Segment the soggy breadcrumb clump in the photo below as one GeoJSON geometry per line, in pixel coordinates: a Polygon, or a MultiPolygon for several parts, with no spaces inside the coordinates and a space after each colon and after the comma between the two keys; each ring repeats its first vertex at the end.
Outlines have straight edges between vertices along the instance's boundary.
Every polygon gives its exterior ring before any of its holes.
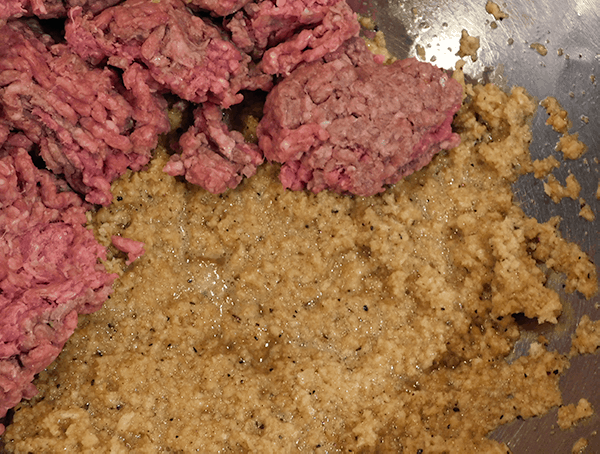
{"type": "Polygon", "coordinates": [[[590,403],[585,398],[581,398],[577,404],[578,405],[573,404],[562,406],[558,409],[558,425],[562,430],[569,429],[579,421],[592,415],[594,411],[590,403]]]}
{"type": "MultiPolygon", "coordinates": [[[[385,64],[390,64],[397,60],[397,58],[391,54],[387,48],[384,32],[377,30],[367,36],[363,37],[369,51],[375,55],[380,57],[385,64]]],[[[361,23],[367,30],[368,21],[366,26],[361,21],[361,23]]]]}
{"type": "Polygon", "coordinates": [[[544,183],[544,191],[555,203],[559,203],[563,198],[568,197],[574,200],[578,198],[581,190],[581,186],[574,175],[570,174],[566,179],[566,183],[563,187],[553,174],[548,176],[548,181],[544,183]]]}
{"type": "Polygon", "coordinates": [[[533,161],[534,177],[540,179],[544,178],[550,174],[554,168],[559,168],[560,164],[558,160],[553,156],[549,155],[547,158],[533,161]]]}
{"type": "Polygon", "coordinates": [[[577,440],[574,444],[572,448],[572,454],[578,454],[583,453],[588,446],[590,442],[586,439],[582,437],[577,440]]]}
{"type": "Polygon", "coordinates": [[[579,202],[581,207],[579,214],[579,216],[587,220],[588,221],[593,222],[595,219],[595,215],[592,209],[583,198],[579,198],[579,202]]]}
{"type": "MultiPolygon", "coordinates": [[[[565,290],[591,296],[597,289],[595,267],[577,245],[565,241],[557,231],[558,217],[545,224],[528,217],[513,201],[510,183],[533,166],[527,150],[532,135],[527,122],[537,107],[524,90],[516,87],[509,95],[490,85],[467,88],[472,100],[459,111],[455,123],[462,145],[437,155],[431,164],[377,196],[366,198],[282,190],[276,165],[261,166],[256,176],[219,196],[191,187],[161,172],[169,156],[161,149],[147,171],[128,174],[113,185],[114,204],[96,213],[93,223],[98,239],[106,245],[114,234],[145,242],[146,254],[123,271],[112,298],[93,316],[85,316],[57,362],[38,376],[39,398],[20,404],[4,438],[9,452],[78,452],[102,449],[114,452],[194,451],[317,452],[508,452],[508,447],[485,436],[500,424],[545,413],[562,402],[557,380],[569,360],[533,342],[527,355],[508,362],[520,329],[512,314],[520,314],[555,324],[562,308],[557,294],[548,288],[539,263],[566,275],[565,290]]],[[[113,256],[108,266],[124,269],[124,257],[113,256]]]]}
{"type": "Polygon", "coordinates": [[[588,315],[583,315],[579,323],[573,336],[572,345],[570,355],[580,354],[593,353],[600,347],[600,321],[591,321],[588,315]]]}
{"type": "Polygon", "coordinates": [[[552,97],[547,97],[540,103],[546,110],[549,116],[546,122],[546,124],[551,126],[557,132],[564,134],[572,127],[572,123],[568,117],[567,111],[562,108],[556,98],[552,97]]]}
{"type": "Polygon", "coordinates": [[[587,150],[587,146],[579,140],[577,132],[573,134],[564,134],[559,140],[556,147],[556,151],[561,151],[566,159],[570,159],[572,160],[577,159],[583,155],[587,150]]]}

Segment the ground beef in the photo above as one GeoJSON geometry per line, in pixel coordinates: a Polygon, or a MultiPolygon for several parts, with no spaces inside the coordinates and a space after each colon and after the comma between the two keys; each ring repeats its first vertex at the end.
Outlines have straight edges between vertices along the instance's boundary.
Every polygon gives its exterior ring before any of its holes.
{"type": "Polygon", "coordinates": [[[96,14],[107,8],[115,5],[121,2],[121,0],[65,0],[69,8],[78,6],[82,8],[84,12],[89,12],[93,14],[96,14]]]}
{"type": "Polygon", "coordinates": [[[70,47],[82,57],[95,64],[100,63],[108,57],[108,63],[127,72],[134,62],[141,64],[161,87],[187,100],[198,103],[209,101],[227,107],[240,102],[244,97],[238,92],[245,89],[271,89],[272,77],[249,68],[251,61],[249,56],[241,53],[232,43],[224,39],[217,27],[190,13],[181,0],[163,0],[159,2],[150,2],[146,0],[129,0],[122,4],[108,9],[95,17],[83,16],[80,8],[73,8],[69,13],[70,20],[66,26],[66,38],[70,47]]]}
{"type": "Polygon", "coordinates": [[[261,68],[265,73],[287,75],[302,62],[312,62],[320,59],[325,55],[338,49],[344,41],[358,35],[360,29],[356,15],[344,0],[292,0],[285,2],[277,2],[273,0],[267,0],[248,4],[243,12],[239,12],[229,21],[225,25],[232,35],[232,40],[240,49],[256,58],[262,58],[261,68]]]}
{"type": "Polygon", "coordinates": [[[144,243],[131,239],[115,235],[111,237],[112,244],[119,250],[126,253],[128,258],[127,257],[126,264],[128,265],[144,254],[144,243]]]}
{"type": "Polygon", "coordinates": [[[255,174],[257,168],[264,160],[256,145],[245,142],[242,134],[236,131],[230,131],[223,121],[222,111],[215,104],[206,104],[194,112],[195,118],[195,124],[185,133],[181,137],[179,143],[182,150],[182,155],[173,155],[163,170],[171,176],[184,175],[187,181],[200,186],[212,193],[221,193],[230,188],[235,188],[240,182],[244,176],[249,177],[255,174]]]}
{"type": "Polygon", "coordinates": [[[24,132],[27,137],[38,146],[48,169],[64,176],[73,189],[84,194],[89,202],[106,205],[111,202],[110,183],[129,167],[137,171],[149,161],[152,149],[156,146],[159,134],[169,130],[165,101],[150,92],[142,77],[129,83],[130,92],[124,89],[116,72],[109,69],[93,69],[64,45],[51,45],[48,35],[37,35],[22,22],[10,22],[0,29],[0,121],[24,132]]]}
{"type": "MultiPolygon", "coordinates": [[[[105,249],[96,242],[92,232],[83,226],[86,222],[86,204],[62,182],[49,172],[35,167],[28,152],[32,144],[23,134],[12,134],[0,149],[0,258],[0,322],[0,418],[23,398],[32,398],[37,392],[32,382],[34,375],[44,370],[57,356],[77,325],[77,313],[92,313],[101,307],[111,291],[111,284],[117,275],[109,275],[97,259],[105,259],[105,249]]],[[[0,434],[5,429],[0,424],[0,434]]]]}
{"type": "Polygon", "coordinates": [[[218,16],[227,16],[239,10],[252,0],[189,0],[187,5],[195,9],[197,8],[209,11],[218,16]]]}
{"type": "Polygon", "coordinates": [[[22,17],[35,16],[42,19],[66,17],[68,8],[79,6],[86,12],[97,13],[120,2],[122,0],[24,0],[2,0],[0,7],[0,21],[22,17]]]}
{"type": "Polygon", "coordinates": [[[0,21],[27,16],[36,16],[43,19],[50,18],[66,17],[66,9],[62,0],[3,0],[0,3],[0,21]]]}
{"type": "Polygon", "coordinates": [[[437,152],[457,146],[460,139],[451,129],[452,117],[461,105],[462,87],[442,70],[414,59],[398,61],[390,65],[376,64],[362,40],[357,38],[346,44],[344,50],[328,56],[326,62],[316,62],[302,66],[286,78],[269,93],[264,109],[265,114],[258,127],[259,144],[267,159],[283,163],[279,176],[284,186],[296,190],[307,188],[316,193],[326,188],[338,192],[369,196],[383,191],[385,185],[394,183],[427,164],[437,152]]]}

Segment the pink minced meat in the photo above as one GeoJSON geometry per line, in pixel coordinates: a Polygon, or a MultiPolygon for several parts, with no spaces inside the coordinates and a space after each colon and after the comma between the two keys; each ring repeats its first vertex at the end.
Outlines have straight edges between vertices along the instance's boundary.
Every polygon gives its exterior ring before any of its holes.
{"type": "Polygon", "coordinates": [[[120,0],[24,0],[1,0],[0,5],[0,21],[22,17],[35,16],[42,19],[66,17],[68,8],[79,6],[83,8],[85,12],[97,13],[120,2],[120,0]]]}
{"type": "Polygon", "coordinates": [[[249,67],[251,60],[249,56],[241,53],[233,44],[222,37],[220,32],[214,25],[192,14],[180,0],[162,0],[158,2],[143,0],[129,0],[124,3],[105,10],[97,16],[83,16],[79,7],[69,11],[69,20],[66,26],[66,38],[70,47],[82,57],[94,64],[100,63],[108,57],[108,64],[128,71],[135,62],[145,69],[158,85],[182,98],[196,103],[213,102],[226,108],[243,100],[241,90],[271,89],[272,78],[249,67]]]}
{"type": "Polygon", "coordinates": [[[308,189],[315,192],[327,189],[337,192],[368,196],[384,191],[384,186],[398,182],[401,178],[423,167],[442,149],[449,149],[459,144],[461,138],[450,129],[453,115],[461,107],[462,87],[442,70],[428,64],[409,59],[388,65],[376,64],[361,38],[346,44],[343,52],[328,56],[328,62],[317,62],[300,67],[281,82],[268,94],[263,117],[258,127],[259,145],[267,159],[283,163],[280,173],[280,179],[285,187],[295,190],[308,189]]]}
{"type": "Polygon", "coordinates": [[[0,121],[15,129],[23,131],[28,138],[38,146],[48,169],[64,176],[73,189],[84,194],[88,202],[105,205],[111,202],[110,183],[125,172],[128,166],[137,171],[149,161],[152,149],[156,147],[159,134],[169,131],[165,100],[151,92],[141,76],[129,81],[129,92],[122,85],[119,77],[114,70],[92,68],[64,45],[52,45],[47,35],[37,35],[23,22],[13,21],[0,28],[0,121]]]}
{"type": "MultiPolygon", "coordinates": [[[[94,312],[100,308],[110,293],[116,275],[107,273],[98,260],[105,259],[106,249],[96,242],[92,232],[84,227],[88,205],[50,172],[36,168],[28,152],[32,143],[21,134],[12,134],[0,148],[0,352],[0,418],[23,398],[32,398],[37,392],[32,382],[34,375],[45,369],[58,355],[77,325],[77,314],[94,312]]],[[[0,434],[5,429],[0,424],[0,434]]]]}
{"type": "Polygon", "coordinates": [[[239,10],[252,0],[188,0],[187,2],[188,6],[197,9],[208,11],[218,16],[227,16],[239,10]]]}
{"type": "Polygon", "coordinates": [[[107,8],[115,5],[121,2],[121,0],[66,0],[68,8],[72,8],[77,6],[82,7],[84,12],[88,12],[94,14],[96,14],[107,8]]]}
{"type": "Polygon", "coordinates": [[[119,250],[126,253],[128,256],[126,263],[128,265],[130,264],[145,253],[144,243],[132,239],[114,235],[111,238],[112,244],[119,250]]]}
{"type": "Polygon", "coordinates": [[[256,58],[262,58],[260,68],[267,74],[287,75],[301,63],[317,61],[327,54],[336,50],[347,40],[358,35],[360,30],[356,15],[344,0],[290,0],[283,2],[272,0],[266,0],[247,4],[244,10],[237,13],[225,25],[232,35],[232,40],[240,49],[256,58]]]}
{"type": "Polygon", "coordinates": [[[62,0],[0,0],[0,21],[17,18],[25,16],[36,16],[42,19],[64,17],[66,14],[66,9],[62,0]]]}
{"type": "Polygon", "coordinates": [[[206,104],[194,111],[195,119],[195,124],[185,133],[181,137],[179,143],[182,150],[181,155],[173,155],[163,171],[173,176],[184,175],[187,181],[200,186],[212,193],[221,193],[238,185],[244,176],[249,177],[255,174],[258,167],[264,160],[256,145],[245,142],[241,133],[229,130],[223,121],[223,116],[219,107],[213,104],[206,104]]]}

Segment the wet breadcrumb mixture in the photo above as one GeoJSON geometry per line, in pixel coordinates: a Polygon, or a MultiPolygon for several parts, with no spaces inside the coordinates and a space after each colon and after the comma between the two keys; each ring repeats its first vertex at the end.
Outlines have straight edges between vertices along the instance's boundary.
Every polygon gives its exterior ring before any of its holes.
{"type": "Polygon", "coordinates": [[[589,417],[594,413],[591,405],[587,399],[581,398],[577,404],[571,404],[558,408],[558,424],[561,429],[565,430],[570,428],[581,420],[589,417]]]}
{"type": "Polygon", "coordinates": [[[4,439],[10,452],[236,452],[508,452],[508,447],[485,437],[493,428],[518,418],[529,418],[562,403],[557,382],[569,359],[534,342],[527,355],[507,361],[520,330],[513,313],[555,324],[562,308],[557,294],[543,285],[547,279],[539,264],[564,274],[566,289],[590,296],[597,290],[595,267],[577,245],[563,241],[557,231],[558,217],[540,225],[514,204],[510,184],[522,173],[534,170],[527,148],[532,136],[528,122],[537,104],[519,87],[508,96],[494,85],[467,87],[468,99],[454,122],[463,144],[437,156],[431,164],[380,195],[368,198],[286,191],[276,178],[277,168],[267,165],[236,189],[217,197],[161,172],[169,156],[161,147],[147,171],[129,174],[113,184],[114,204],[97,212],[91,222],[98,237],[107,246],[113,234],[145,242],[146,254],[128,267],[116,250],[106,266],[122,274],[103,310],[80,319],[80,326],[56,362],[38,377],[39,396],[18,406],[4,439]]]}

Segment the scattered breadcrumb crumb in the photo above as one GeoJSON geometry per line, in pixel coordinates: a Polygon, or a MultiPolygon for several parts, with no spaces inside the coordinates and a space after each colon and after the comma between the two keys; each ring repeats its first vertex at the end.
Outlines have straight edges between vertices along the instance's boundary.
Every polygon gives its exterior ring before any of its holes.
{"type": "MultiPolygon", "coordinates": [[[[390,64],[397,60],[392,54],[388,51],[384,34],[382,31],[377,31],[374,36],[375,37],[369,38],[365,37],[363,38],[369,50],[375,55],[379,55],[385,57],[384,64],[390,64]]],[[[418,47],[422,47],[417,44],[417,53],[418,51],[418,47]]],[[[423,52],[424,55],[424,49],[423,52]]]]}
{"type": "Polygon", "coordinates": [[[375,30],[376,26],[375,22],[372,18],[364,16],[358,15],[358,20],[361,26],[366,29],[371,31],[375,30]]]}
{"type": "Polygon", "coordinates": [[[535,50],[542,56],[546,56],[548,52],[547,47],[540,43],[532,43],[529,47],[535,50]]]}
{"type": "MultiPolygon", "coordinates": [[[[460,59],[456,62],[455,67],[455,69],[452,74],[452,78],[458,81],[463,87],[465,86],[465,82],[463,68],[466,63],[464,60],[460,59]]],[[[600,189],[600,182],[599,184],[599,191],[600,189]]]]}
{"type": "Polygon", "coordinates": [[[600,183],[599,181],[598,186],[596,193],[596,199],[600,200],[600,183]]]}
{"type": "Polygon", "coordinates": [[[488,0],[487,4],[486,5],[486,10],[488,13],[493,15],[496,20],[501,20],[509,17],[508,14],[507,14],[500,9],[499,5],[490,0],[488,0]]]}
{"type": "Polygon", "coordinates": [[[377,26],[374,20],[370,17],[358,15],[358,21],[363,28],[372,33],[364,33],[368,36],[362,36],[369,50],[375,55],[379,55],[384,57],[383,63],[388,64],[393,63],[396,59],[387,49],[385,37],[383,31],[377,30],[376,32],[377,26]]]}
{"type": "Polygon", "coordinates": [[[422,60],[425,60],[426,56],[425,49],[424,47],[418,44],[416,46],[416,53],[418,57],[422,60]]]}
{"type": "Polygon", "coordinates": [[[498,27],[498,26],[497,22],[493,21],[490,24],[491,28],[493,29],[497,29],[498,27]]]}
{"type": "Polygon", "coordinates": [[[581,118],[581,122],[582,120],[585,124],[589,124],[589,117],[585,115],[583,115],[579,118],[581,118]]]}
{"type": "Polygon", "coordinates": [[[561,185],[554,175],[550,174],[548,177],[548,181],[544,183],[544,191],[555,203],[559,203],[563,198],[568,197],[574,200],[578,198],[581,190],[581,186],[574,175],[570,174],[566,179],[566,186],[561,185]]]}
{"type": "Polygon", "coordinates": [[[553,156],[548,156],[547,158],[533,161],[534,177],[538,179],[542,179],[546,177],[555,168],[559,168],[560,164],[558,160],[553,156]]]}
{"type": "Polygon", "coordinates": [[[577,354],[590,354],[595,352],[600,346],[600,320],[596,321],[592,321],[587,314],[582,316],[579,322],[575,332],[572,337],[572,344],[570,352],[570,356],[573,356],[577,354]]]}
{"type": "Polygon", "coordinates": [[[579,216],[591,222],[595,221],[595,215],[593,211],[589,205],[587,204],[583,198],[580,198],[579,200],[581,207],[581,209],[579,213],[579,216]]]}
{"type": "Polygon", "coordinates": [[[541,105],[545,108],[549,116],[548,120],[546,122],[547,125],[551,125],[555,131],[564,134],[571,128],[572,124],[568,117],[567,111],[563,109],[557,99],[553,97],[548,97],[541,101],[541,105]]]}
{"type": "Polygon", "coordinates": [[[243,130],[242,128],[242,133],[246,142],[253,143],[258,143],[257,129],[260,119],[259,117],[249,114],[245,116],[243,130]]]}
{"type": "Polygon", "coordinates": [[[572,404],[558,408],[558,425],[562,430],[569,429],[579,421],[592,415],[594,412],[590,403],[585,398],[581,398],[577,405],[572,404]]]}
{"type": "Polygon", "coordinates": [[[587,146],[579,140],[578,132],[573,134],[565,134],[560,138],[556,148],[557,151],[561,151],[566,159],[578,159],[581,155],[587,151],[587,146]]]}
{"type": "Polygon", "coordinates": [[[463,29],[460,41],[460,48],[457,54],[460,58],[464,58],[466,56],[470,56],[472,61],[475,62],[477,59],[477,52],[480,46],[480,41],[479,37],[470,36],[467,30],[463,29]]]}
{"type": "Polygon", "coordinates": [[[584,451],[587,447],[589,443],[590,442],[586,439],[582,437],[574,443],[572,450],[572,454],[580,454],[584,452],[584,451]]]}

